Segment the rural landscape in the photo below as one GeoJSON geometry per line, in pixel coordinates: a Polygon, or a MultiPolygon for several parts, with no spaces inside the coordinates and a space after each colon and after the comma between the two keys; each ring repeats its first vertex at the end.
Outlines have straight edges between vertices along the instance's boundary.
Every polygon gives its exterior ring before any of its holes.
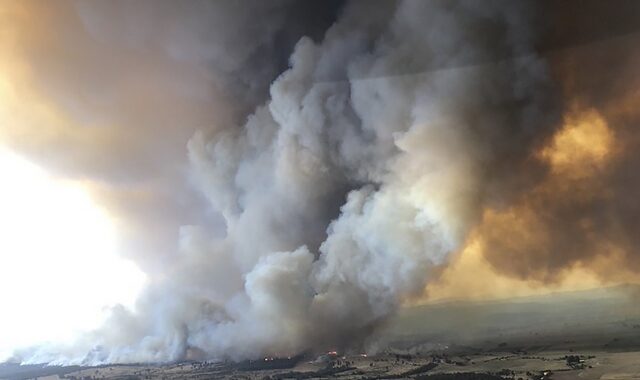
{"type": "Polygon", "coordinates": [[[406,309],[389,324],[379,338],[385,349],[377,353],[347,352],[306,353],[293,357],[268,357],[237,362],[193,360],[161,364],[129,364],[92,366],[0,365],[0,379],[61,379],[76,380],[99,379],[234,379],[238,380],[315,379],[400,379],[477,380],[520,379],[527,380],[564,379],[597,379],[618,380],[637,379],[640,372],[640,306],[636,299],[640,286],[622,286],[611,288],[488,302],[467,303],[451,302],[406,309]]]}

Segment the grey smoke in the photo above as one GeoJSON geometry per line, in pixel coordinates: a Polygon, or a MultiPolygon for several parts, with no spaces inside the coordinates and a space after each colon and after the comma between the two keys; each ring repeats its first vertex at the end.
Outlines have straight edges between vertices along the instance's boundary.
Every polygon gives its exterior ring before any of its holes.
{"type": "MultiPolygon", "coordinates": [[[[289,59],[289,67],[270,84],[268,98],[257,102],[252,94],[270,75],[261,73],[247,85],[235,83],[260,65],[237,66],[270,45],[256,37],[269,34],[272,23],[246,35],[234,36],[225,14],[237,15],[243,25],[257,18],[232,1],[211,11],[215,29],[197,27],[201,12],[185,6],[182,12],[195,12],[196,35],[205,40],[192,44],[192,35],[170,34],[164,45],[175,59],[209,62],[226,74],[218,85],[248,94],[247,105],[259,104],[243,123],[237,113],[195,134],[188,141],[190,180],[224,221],[224,233],[206,225],[187,225],[180,228],[178,254],[165,261],[133,311],[117,308],[104,326],[70,347],[42,347],[29,354],[28,361],[93,362],[171,361],[196,356],[238,359],[330,349],[359,350],[370,347],[374,330],[394,314],[404,300],[422,293],[436,266],[441,265],[463,244],[470,229],[478,221],[482,207],[516,195],[528,180],[509,176],[515,169],[540,174],[545,169],[527,159],[531,151],[546,141],[558,119],[546,61],[535,54],[534,3],[500,1],[403,1],[378,3],[347,2],[336,21],[317,42],[307,36],[299,39],[289,59]],[[232,50],[248,44],[247,50],[232,50]]],[[[147,29],[163,17],[136,10],[138,3],[126,3],[122,15],[135,19],[132,28],[117,31],[96,19],[109,12],[80,9],[95,34],[136,46],[149,46],[147,29]]]]}
{"type": "Polygon", "coordinates": [[[121,229],[123,254],[135,260],[146,272],[161,273],[176,255],[179,225],[204,223],[212,229],[221,230],[224,222],[214,211],[203,213],[206,205],[185,179],[188,168],[186,144],[197,129],[207,133],[216,129],[240,127],[249,112],[268,98],[268,86],[287,66],[287,58],[302,35],[318,39],[335,18],[342,2],[333,0],[319,4],[306,4],[287,0],[265,1],[128,1],[90,2],[63,0],[55,2],[26,1],[6,4],[22,11],[1,16],[4,23],[15,28],[15,41],[9,40],[6,45],[14,44],[27,74],[24,86],[33,86],[35,92],[60,111],[63,128],[46,125],[24,125],[15,129],[3,125],[3,143],[20,152],[57,175],[89,183],[100,203],[126,223],[121,229]]]}

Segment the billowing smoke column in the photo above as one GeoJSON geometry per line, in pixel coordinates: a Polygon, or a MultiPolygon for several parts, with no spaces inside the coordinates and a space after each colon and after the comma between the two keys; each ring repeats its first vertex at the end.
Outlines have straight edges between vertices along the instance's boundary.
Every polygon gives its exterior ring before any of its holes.
{"type": "MultiPolygon", "coordinates": [[[[187,145],[193,183],[225,220],[223,235],[198,226],[182,226],[178,255],[161,274],[156,274],[134,312],[116,307],[106,325],[70,348],[41,348],[30,354],[29,361],[133,362],[178,360],[186,357],[242,359],[329,349],[367,349],[373,332],[407,300],[422,294],[432,275],[466,244],[471,232],[484,236],[487,258],[499,271],[527,277],[529,268],[566,267],[581,253],[571,249],[572,258],[547,251],[565,250],[570,244],[551,230],[584,220],[595,204],[602,210],[622,187],[591,197],[589,191],[598,191],[589,175],[578,175],[571,165],[574,134],[567,125],[580,125],[582,118],[563,111],[560,99],[568,84],[550,79],[560,72],[556,61],[539,55],[538,3],[502,1],[405,1],[397,2],[352,2],[344,4],[336,21],[318,41],[303,36],[295,45],[287,68],[269,85],[269,96],[241,123],[231,121],[195,133],[187,145]],[[585,196],[576,201],[565,179],[585,196]],[[540,211],[551,204],[560,221],[540,211]],[[544,237],[536,236],[529,226],[545,226],[544,237]],[[542,246],[546,256],[531,254],[542,246]]],[[[580,162],[595,171],[606,169],[599,161],[605,153],[578,144],[580,162]]],[[[600,133],[598,140],[606,144],[610,131],[599,115],[585,114],[597,121],[586,133],[600,133]]],[[[606,217],[585,222],[569,236],[579,240],[580,230],[603,231],[606,217]]],[[[624,183],[628,161],[619,161],[620,169],[606,182],[624,183]]],[[[631,223],[616,215],[619,236],[630,236],[631,223]]],[[[545,280],[554,276],[542,269],[535,277],[545,280]]],[[[626,206],[637,210],[637,202],[626,206]]]]}
{"type": "Polygon", "coordinates": [[[291,57],[291,67],[271,85],[271,99],[251,116],[243,129],[223,130],[210,137],[196,135],[188,146],[197,179],[211,203],[224,214],[228,228],[226,237],[218,240],[204,240],[202,231],[183,230],[184,262],[172,279],[206,310],[210,322],[187,333],[189,344],[215,355],[254,356],[263,353],[289,353],[309,348],[358,346],[378,324],[395,311],[403,299],[422,293],[432,266],[443,263],[451,252],[459,248],[478,213],[485,190],[500,191],[503,172],[524,166],[522,155],[545,134],[539,131],[552,123],[542,96],[547,86],[545,64],[531,56],[531,41],[526,33],[527,11],[519,5],[497,4],[493,9],[471,3],[406,2],[370,15],[370,7],[349,6],[319,45],[302,38],[291,57]],[[518,57],[503,64],[465,66],[465,59],[481,59],[502,55],[518,57]],[[446,69],[405,76],[388,76],[394,73],[421,73],[430,65],[446,64],[446,69]],[[486,43],[469,34],[473,31],[492,34],[492,41],[486,43]],[[193,275],[202,270],[203,278],[193,275]]]}
{"type": "MultiPolygon", "coordinates": [[[[527,152],[541,143],[556,120],[547,92],[550,88],[546,64],[533,54],[530,11],[525,3],[432,2],[408,1],[371,5],[365,2],[346,4],[338,21],[330,27],[320,43],[302,37],[290,58],[290,67],[270,85],[270,98],[250,115],[244,125],[196,133],[187,145],[194,179],[213,207],[225,217],[226,233],[220,238],[197,226],[181,228],[179,259],[150,288],[134,313],[117,308],[106,325],[86,342],[99,345],[84,360],[92,362],[177,360],[198,351],[206,357],[241,359],[267,354],[291,354],[311,349],[362,349],[373,330],[396,310],[405,299],[422,294],[433,267],[445,263],[449,255],[461,247],[489,193],[512,192],[519,184],[504,180],[506,173],[527,167],[527,152]]],[[[43,350],[31,360],[49,360],[43,350]]]]}

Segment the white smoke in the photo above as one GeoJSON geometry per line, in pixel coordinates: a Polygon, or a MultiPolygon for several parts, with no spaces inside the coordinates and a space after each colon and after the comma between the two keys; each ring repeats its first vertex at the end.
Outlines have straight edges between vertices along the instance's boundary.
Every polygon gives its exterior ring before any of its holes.
{"type": "Polygon", "coordinates": [[[306,37],[297,42],[288,69],[270,85],[270,98],[253,112],[241,128],[220,128],[196,133],[187,144],[193,182],[224,217],[227,231],[221,236],[200,226],[184,226],[180,233],[180,255],[152,283],[134,311],[116,308],[104,327],[67,350],[42,347],[28,361],[81,362],[175,361],[201,351],[209,358],[249,359],[268,354],[293,354],[309,350],[366,348],[371,333],[398,309],[403,300],[422,293],[434,267],[442,263],[461,246],[482,205],[492,194],[509,190],[503,174],[524,165],[525,155],[548,125],[543,95],[548,85],[544,62],[533,55],[530,10],[524,3],[459,1],[405,1],[373,7],[370,2],[350,2],[319,44],[306,37]]]}

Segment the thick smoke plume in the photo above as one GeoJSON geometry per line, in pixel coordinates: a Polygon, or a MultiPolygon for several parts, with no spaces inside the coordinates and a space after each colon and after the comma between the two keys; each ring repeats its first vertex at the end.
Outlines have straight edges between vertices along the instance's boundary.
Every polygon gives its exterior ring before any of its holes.
{"type": "MultiPolygon", "coordinates": [[[[408,300],[422,295],[429,282],[471,240],[482,240],[484,256],[499,272],[548,282],[577,262],[586,262],[615,248],[618,259],[638,265],[633,253],[640,242],[633,231],[640,209],[629,196],[640,182],[631,173],[637,167],[635,117],[630,91],[579,78],[607,63],[607,58],[582,66],[581,51],[564,51],[546,39],[557,21],[543,17],[555,7],[548,3],[500,1],[423,1],[333,3],[335,20],[324,33],[299,29],[289,34],[262,28],[235,36],[225,34],[225,14],[237,15],[232,20],[243,23],[252,18],[230,2],[229,9],[211,9],[211,15],[224,27],[214,30],[198,26],[193,35],[213,37],[207,44],[192,44],[190,35],[177,33],[160,38],[179,59],[209,63],[222,79],[214,81],[227,95],[212,95],[223,118],[204,118],[213,125],[196,131],[188,141],[190,179],[206,200],[205,204],[222,217],[218,224],[181,226],[177,254],[168,257],[160,269],[154,268],[150,286],[133,311],[115,307],[106,325],[70,347],[45,347],[23,353],[29,361],[92,362],[168,361],[189,358],[243,359],[329,349],[362,350],[374,343],[374,332],[408,300]],[[278,62],[279,54],[264,60],[260,56],[296,40],[286,68],[263,66],[259,62],[278,62]],[[592,95],[603,88],[631,100],[623,105],[592,95]],[[225,103],[234,109],[225,114],[225,103]]],[[[143,44],[158,39],[140,32],[161,14],[141,18],[132,32],[139,39],[116,35],[98,19],[107,11],[94,8],[81,10],[97,35],[143,44]]],[[[256,4],[259,13],[273,15],[281,26],[300,6],[282,2],[282,8],[256,4]]]]}
{"type": "Polygon", "coordinates": [[[305,36],[296,43],[288,68],[270,85],[270,98],[253,112],[242,126],[195,133],[188,145],[194,180],[214,208],[224,216],[226,231],[220,238],[197,226],[181,228],[179,256],[152,286],[134,313],[115,309],[113,317],[90,342],[101,342],[88,361],[137,361],[176,360],[200,351],[208,357],[238,359],[268,354],[291,354],[310,349],[361,349],[372,331],[396,310],[405,299],[422,294],[433,267],[445,263],[449,255],[459,249],[480,214],[482,203],[496,193],[511,192],[521,185],[503,179],[512,170],[530,170],[526,154],[542,142],[556,120],[548,94],[551,88],[546,64],[533,51],[531,10],[526,4],[410,1],[380,4],[375,9],[366,3],[349,3],[318,44],[305,36]]]}

